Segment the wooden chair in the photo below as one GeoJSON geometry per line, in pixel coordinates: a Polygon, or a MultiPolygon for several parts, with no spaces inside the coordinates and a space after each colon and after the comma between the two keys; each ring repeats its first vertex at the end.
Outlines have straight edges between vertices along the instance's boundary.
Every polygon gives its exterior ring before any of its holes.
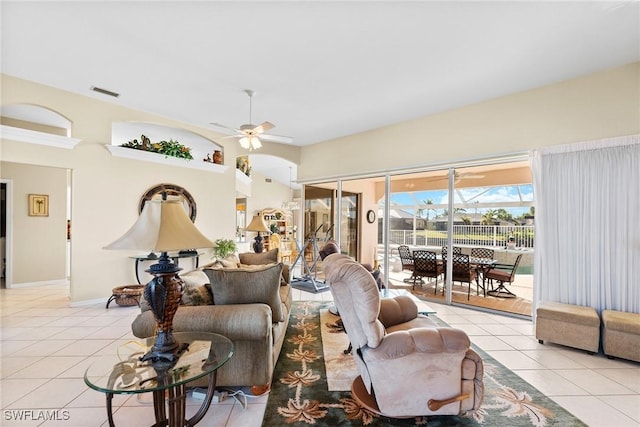
{"type": "Polygon", "coordinates": [[[499,281],[499,286],[495,289],[486,292],[487,294],[493,296],[507,298],[513,298],[517,296],[507,289],[504,284],[507,283],[513,283],[518,266],[523,254],[519,254],[516,258],[514,264],[496,264],[491,268],[485,272],[484,277],[489,280],[493,287],[493,280],[499,281]]]}
{"type": "Polygon", "coordinates": [[[426,277],[436,279],[434,294],[437,290],[437,279],[443,272],[443,268],[442,264],[439,264],[437,260],[437,255],[435,252],[423,250],[413,250],[413,264],[414,268],[412,276],[413,282],[413,289],[418,279],[422,285],[422,278],[426,277]]]}
{"type": "Polygon", "coordinates": [[[412,254],[409,246],[405,245],[401,245],[396,249],[398,249],[403,271],[406,270],[412,272],[412,277],[402,280],[406,283],[415,283],[413,278],[414,266],[414,262],[412,254]]]}
{"type": "MultiPolygon", "coordinates": [[[[475,279],[476,283],[477,296],[479,294],[479,284],[477,271],[470,263],[469,255],[465,254],[454,254],[452,256],[452,282],[468,283],[468,299],[469,301],[471,284],[475,279]]],[[[445,277],[446,281],[446,264],[447,260],[443,258],[445,277]]]]}

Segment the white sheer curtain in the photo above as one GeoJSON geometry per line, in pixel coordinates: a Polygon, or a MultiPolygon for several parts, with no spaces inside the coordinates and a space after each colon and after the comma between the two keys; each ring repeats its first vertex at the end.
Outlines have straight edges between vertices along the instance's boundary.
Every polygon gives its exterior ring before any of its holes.
{"type": "Polygon", "coordinates": [[[640,134],[596,141],[537,149],[530,154],[536,209],[535,214],[536,232],[534,268],[534,310],[539,301],[553,301],[594,307],[599,312],[605,308],[640,313],[640,134]]]}

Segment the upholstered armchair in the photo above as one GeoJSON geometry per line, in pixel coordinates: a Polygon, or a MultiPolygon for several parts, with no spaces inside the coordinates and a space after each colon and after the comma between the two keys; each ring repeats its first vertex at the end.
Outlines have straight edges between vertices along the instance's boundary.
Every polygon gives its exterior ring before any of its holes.
{"type": "Polygon", "coordinates": [[[469,338],[464,331],[447,327],[438,327],[431,318],[418,314],[416,305],[410,297],[382,298],[373,278],[365,268],[348,256],[340,253],[332,253],[322,261],[325,275],[346,331],[353,347],[353,354],[360,373],[352,385],[352,396],[363,406],[372,411],[389,417],[400,418],[434,415],[456,415],[476,411],[480,406],[484,396],[483,373],[483,362],[479,355],[470,348],[469,338]]]}

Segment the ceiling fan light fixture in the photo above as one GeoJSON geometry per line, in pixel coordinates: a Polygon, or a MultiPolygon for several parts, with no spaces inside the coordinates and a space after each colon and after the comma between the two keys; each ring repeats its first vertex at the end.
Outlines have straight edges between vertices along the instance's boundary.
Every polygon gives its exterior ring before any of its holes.
{"type": "Polygon", "coordinates": [[[239,139],[239,142],[242,148],[247,149],[251,151],[252,150],[257,149],[262,147],[261,141],[255,136],[244,136],[239,139]]]}
{"type": "Polygon", "coordinates": [[[254,136],[252,136],[248,139],[250,139],[250,143],[253,149],[257,149],[263,147],[259,138],[254,136]]]}

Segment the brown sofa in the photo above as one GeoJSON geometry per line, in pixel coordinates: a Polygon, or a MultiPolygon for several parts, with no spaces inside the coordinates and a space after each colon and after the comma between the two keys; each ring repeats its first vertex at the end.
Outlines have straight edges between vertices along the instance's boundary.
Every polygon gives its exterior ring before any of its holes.
{"type": "MultiPolygon", "coordinates": [[[[276,262],[278,249],[260,254],[240,254],[240,263],[236,265],[214,263],[179,276],[185,281],[182,304],[178,309],[173,322],[174,332],[191,331],[218,333],[227,337],[234,343],[234,355],[218,372],[217,386],[259,386],[270,384],[275,364],[279,356],[288,323],[291,304],[291,289],[288,283],[288,266],[276,262]]],[[[142,312],[137,316],[132,325],[133,334],[140,338],[154,336],[155,320],[143,301],[141,305],[142,312]]],[[[191,385],[205,386],[206,380],[191,385]]]]}

